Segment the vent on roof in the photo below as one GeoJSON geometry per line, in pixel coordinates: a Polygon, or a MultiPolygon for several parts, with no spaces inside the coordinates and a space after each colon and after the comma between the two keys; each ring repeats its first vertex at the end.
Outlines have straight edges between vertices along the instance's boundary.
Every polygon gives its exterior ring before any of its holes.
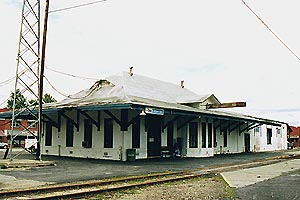
{"type": "Polygon", "coordinates": [[[184,88],[184,80],[181,80],[180,84],[181,88],[184,88]]]}
{"type": "Polygon", "coordinates": [[[133,66],[129,67],[129,75],[132,76],[133,76],[133,66]]]}

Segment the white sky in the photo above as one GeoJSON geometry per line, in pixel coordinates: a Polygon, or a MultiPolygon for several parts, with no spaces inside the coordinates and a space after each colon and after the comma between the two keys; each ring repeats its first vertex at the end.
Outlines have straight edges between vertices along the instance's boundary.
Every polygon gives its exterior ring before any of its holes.
{"type": "MultiPolygon", "coordinates": [[[[299,82],[300,70],[300,61],[289,52],[257,19],[244,5],[240,0],[134,0],[110,0],[106,2],[61,12],[51,13],[49,17],[46,64],[50,68],[71,74],[100,79],[123,71],[127,71],[130,66],[134,66],[134,73],[178,84],[180,80],[185,79],[185,87],[199,94],[214,93],[221,102],[240,101],[247,101],[247,108],[233,109],[243,113],[283,121],[300,127],[300,86],[299,82]]],[[[296,54],[300,56],[299,0],[284,1],[280,0],[245,0],[268,25],[296,54]]],[[[16,67],[16,61],[21,11],[21,0],[0,0],[0,22],[1,26],[0,39],[0,82],[14,76],[16,67]]],[[[94,81],[82,80],[55,73],[46,69],[45,74],[57,89],[67,95],[91,86],[94,81]]],[[[87,2],[94,0],[50,0],[50,11],[87,2]]],[[[13,89],[13,81],[9,84],[0,85],[0,104],[4,101],[13,89]]],[[[57,100],[64,97],[53,91],[46,83],[45,92],[51,93],[57,100]]]]}

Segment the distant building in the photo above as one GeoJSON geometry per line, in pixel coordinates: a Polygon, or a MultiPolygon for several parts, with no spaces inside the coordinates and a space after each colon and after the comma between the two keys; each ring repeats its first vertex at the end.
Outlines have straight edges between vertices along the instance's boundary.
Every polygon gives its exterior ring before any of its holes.
{"type": "MultiPolygon", "coordinates": [[[[35,134],[37,134],[37,124],[34,124],[34,121],[29,119],[16,119],[15,123],[14,124],[14,132],[13,137],[15,137],[14,141],[16,146],[24,146],[25,139],[28,138],[33,138],[35,137],[28,132],[29,131],[24,131],[24,127],[26,127],[35,134]]],[[[9,141],[11,136],[12,130],[11,118],[1,118],[0,116],[0,138],[3,142],[7,142],[9,141]]],[[[1,117],[1,113],[7,112],[10,110],[6,108],[1,108],[0,111],[0,115],[1,117]]]]}
{"type": "Polygon", "coordinates": [[[289,127],[293,130],[290,133],[288,138],[289,142],[293,143],[294,148],[295,147],[299,147],[300,145],[300,127],[297,127],[291,126],[289,127]]]}

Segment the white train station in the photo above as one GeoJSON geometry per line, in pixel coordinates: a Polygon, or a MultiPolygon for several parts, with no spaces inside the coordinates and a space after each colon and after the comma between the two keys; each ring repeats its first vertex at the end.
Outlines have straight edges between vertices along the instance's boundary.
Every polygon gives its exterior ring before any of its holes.
{"type": "Polygon", "coordinates": [[[215,154],[249,152],[270,151],[287,149],[287,135],[288,125],[282,122],[222,111],[214,108],[224,105],[213,95],[198,95],[180,85],[173,84],[130,73],[124,72],[120,75],[111,76],[103,80],[99,80],[90,88],[79,92],[59,102],[45,105],[43,111],[44,115],[44,133],[42,139],[42,155],[51,155],[125,161],[129,159],[143,159],[155,157],[162,157],[176,156],[185,157],[209,157],[215,154]]]}

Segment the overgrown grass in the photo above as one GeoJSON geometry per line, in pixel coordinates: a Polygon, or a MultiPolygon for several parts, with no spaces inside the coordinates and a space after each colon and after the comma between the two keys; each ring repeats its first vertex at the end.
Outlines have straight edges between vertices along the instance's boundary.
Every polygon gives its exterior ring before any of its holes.
{"type": "Polygon", "coordinates": [[[218,175],[215,176],[214,179],[219,182],[224,186],[225,192],[223,198],[226,199],[236,199],[237,197],[237,195],[234,189],[231,187],[229,185],[223,178],[222,176],[218,174],[218,175]]]}

